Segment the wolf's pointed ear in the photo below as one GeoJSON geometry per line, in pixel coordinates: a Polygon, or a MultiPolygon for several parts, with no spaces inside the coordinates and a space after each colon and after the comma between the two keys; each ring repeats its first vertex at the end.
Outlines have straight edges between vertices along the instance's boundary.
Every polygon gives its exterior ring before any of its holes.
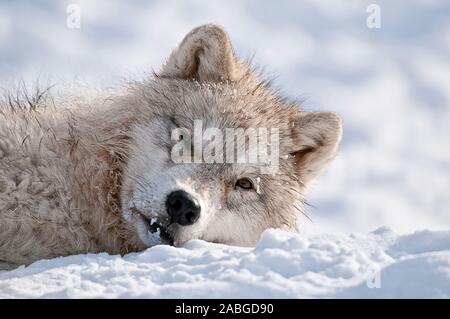
{"type": "Polygon", "coordinates": [[[342,127],[340,117],[333,113],[323,112],[301,112],[293,121],[291,134],[292,138],[292,143],[289,147],[289,152],[294,158],[296,170],[299,177],[302,182],[307,185],[317,176],[336,155],[342,134],[342,127]]]}
{"type": "Polygon", "coordinates": [[[195,79],[199,81],[210,81],[214,82],[223,81],[236,81],[243,75],[244,71],[239,61],[235,58],[228,34],[219,26],[212,24],[207,24],[196,28],[189,32],[180,44],[171,54],[159,74],[162,77],[189,79],[195,79]]]}

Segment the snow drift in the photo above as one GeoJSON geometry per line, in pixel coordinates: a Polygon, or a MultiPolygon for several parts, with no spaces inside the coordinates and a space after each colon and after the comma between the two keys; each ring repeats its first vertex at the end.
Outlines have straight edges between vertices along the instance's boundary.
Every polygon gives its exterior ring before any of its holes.
{"type": "Polygon", "coordinates": [[[360,234],[346,235],[319,234],[308,236],[275,230],[266,230],[256,248],[233,247],[196,240],[189,242],[182,248],[161,245],[153,247],[141,253],[133,253],[123,257],[104,254],[79,255],[39,261],[29,266],[0,273],[0,298],[99,298],[262,298],[301,298],[324,297],[351,298],[380,297],[421,298],[425,297],[450,298],[450,231],[422,231],[407,235],[399,236],[386,227],[365,235],[360,234]]]}

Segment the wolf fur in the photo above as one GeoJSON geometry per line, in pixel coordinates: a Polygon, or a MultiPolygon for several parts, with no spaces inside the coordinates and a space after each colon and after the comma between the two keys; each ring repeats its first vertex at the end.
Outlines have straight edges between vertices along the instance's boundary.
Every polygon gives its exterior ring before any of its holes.
{"type": "Polygon", "coordinates": [[[311,182],[336,154],[342,131],[340,118],[333,113],[301,111],[298,104],[281,97],[245,63],[235,57],[228,35],[221,27],[209,24],[193,29],[172,53],[160,71],[146,80],[129,83],[125,88],[106,96],[82,97],[52,97],[48,94],[23,94],[23,99],[7,95],[0,105],[0,269],[11,268],[41,259],[75,254],[104,252],[119,254],[142,250],[153,244],[149,237],[149,219],[167,220],[164,203],[168,192],[182,188],[197,198],[203,210],[195,225],[164,224],[175,246],[194,238],[234,245],[252,245],[257,242],[262,231],[268,228],[296,229],[298,215],[303,212],[304,195],[311,182]],[[260,175],[255,164],[175,164],[170,161],[171,129],[179,126],[191,128],[195,119],[202,119],[206,126],[222,128],[275,127],[280,131],[280,168],[277,174],[260,175]],[[235,181],[242,177],[258,181],[258,191],[235,188],[235,181]]]}

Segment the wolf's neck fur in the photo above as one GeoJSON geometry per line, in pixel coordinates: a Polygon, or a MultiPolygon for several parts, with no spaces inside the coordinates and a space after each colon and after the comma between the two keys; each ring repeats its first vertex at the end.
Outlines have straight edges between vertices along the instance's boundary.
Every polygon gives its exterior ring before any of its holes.
{"type": "MultiPolygon", "coordinates": [[[[0,103],[0,259],[2,264],[11,265],[28,264],[38,259],[64,255],[103,251],[113,254],[121,254],[143,248],[133,229],[129,228],[121,216],[120,189],[122,166],[126,156],[127,142],[126,130],[118,119],[121,115],[108,116],[103,107],[99,107],[100,111],[93,112],[85,111],[79,112],[63,111],[58,106],[54,108],[48,105],[34,109],[14,109],[0,103]]],[[[127,118],[125,113],[122,118],[127,118]]]]}

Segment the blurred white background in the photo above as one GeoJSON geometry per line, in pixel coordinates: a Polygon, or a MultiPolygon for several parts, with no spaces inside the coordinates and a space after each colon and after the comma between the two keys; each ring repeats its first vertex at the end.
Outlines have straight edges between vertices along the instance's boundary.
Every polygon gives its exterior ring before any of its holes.
{"type": "Polygon", "coordinates": [[[314,223],[305,222],[305,229],[314,232],[367,232],[385,224],[400,233],[421,229],[450,229],[450,1],[364,1],[360,0],[318,1],[90,1],[0,1],[0,87],[9,88],[20,78],[31,84],[37,80],[63,86],[72,83],[88,86],[107,87],[122,83],[125,78],[141,77],[159,67],[165,58],[191,28],[209,22],[220,24],[229,32],[238,56],[245,58],[253,56],[256,64],[265,68],[268,74],[277,76],[275,83],[287,96],[305,99],[304,110],[327,110],[339,113],[344,121],[344,135],[340,153],[326,173],[319,179],[310,195],[308,212],[314,223]],[[368,6],[374,2],[381,7],[381,28],[367,28],[368,6]],[[81,10],[80,28],[67,28],[68,5],[78,3],[81,10]]]}

